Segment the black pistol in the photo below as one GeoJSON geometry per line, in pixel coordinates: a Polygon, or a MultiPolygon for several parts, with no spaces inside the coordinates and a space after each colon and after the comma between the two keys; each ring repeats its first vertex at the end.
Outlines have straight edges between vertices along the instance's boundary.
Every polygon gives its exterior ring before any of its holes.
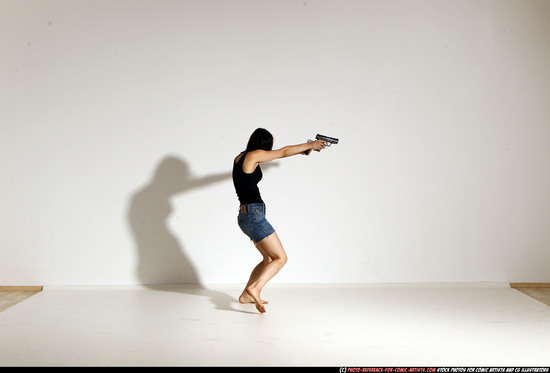
{"type": "MultiPolygon", "coordinates": [[[[317,134],[316,136],[316,140],[321,140],[327,142],[326,146],[329,147],[333,144],[338,144],[339,140],[338,138],[335,138],[323,135],[317,134]]],[[[305,155],[309,155],[311,151],[311,149],[304,152],[305,155]]],[[[312,140],[308,140],[308,142],[312,142],[312,140]]],[[[314,150],[318,152],[321,150],[314,150]]]]}

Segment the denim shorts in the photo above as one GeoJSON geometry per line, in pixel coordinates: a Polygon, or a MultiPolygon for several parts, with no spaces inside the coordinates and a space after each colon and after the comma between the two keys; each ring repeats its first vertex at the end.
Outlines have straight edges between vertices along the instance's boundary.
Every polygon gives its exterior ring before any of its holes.
{"type": "Polygon", "coordinates": [[[246,212],[239,211],[238,220],[238,224],[242,231],[253,241],[257,243],[275,232],[274,228],[271,225],[265,218],[265,210],[266,212],[265,204],[261,203],[244,205],[246,212]]]}

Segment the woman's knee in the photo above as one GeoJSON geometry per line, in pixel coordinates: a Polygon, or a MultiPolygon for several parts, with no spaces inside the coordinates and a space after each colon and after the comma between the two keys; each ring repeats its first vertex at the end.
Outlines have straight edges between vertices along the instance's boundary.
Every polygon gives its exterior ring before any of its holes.
{"type": "Polygon", "coordinates": [[[288,261],[288,258],[285,253],[281,254],[273,255],[275,254],[264,256],[264,263],[270,263],[274,261],[278,263],[281,267],[285,265],[288,261]]]}
{"type": "Polygon", "coordinates": [[[287,263],[288,259],[285,251],[276,233],[274,233],[268,237],[260,242],[256,246],[264,258],[264,261],[270,262],[276,260],[283,265],[287,263]]]}
{"type": "MultiPolygon", "coordinates": [[[[288,262],[288,258],[285,252],[284,254],[280,255],[276,258],[275,259],[276,259],[280,262],[281,266],[283,266],[288,262]]],[[[275,258],[271,258],[273,259],[275,258]]]]}

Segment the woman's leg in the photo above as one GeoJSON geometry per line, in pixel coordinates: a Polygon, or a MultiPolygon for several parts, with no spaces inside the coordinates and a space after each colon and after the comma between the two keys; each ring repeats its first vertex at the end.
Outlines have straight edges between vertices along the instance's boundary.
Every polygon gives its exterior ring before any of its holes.
{"type": "MultiPolygon", "coordinates": [[[[265,266],[272,260],[268,255],[263,253],[261,249],[257,245],[256,247],[261,253],[264,258],[254,269],[251,274],[248,282],[245,287],[245,288],[239,298],[239,302],[243,304],[250,303],[255,303],[254,299],[246,292],[246,288],[256,281],[264,270],[265,266]]],[[[262,304],[267,304],[267,301],[261,300],[262,304]]]]}
{"type": "Polygon", "coordinates": [[[252,298],[258,310],[263,313],[265,310],[260,297],[260,293],[269,280],[273,278],[287,262],[287,257],[277,233],[275,232],[255,245],[265,259],[255,268],[245,289],[246,294],[251,298],[252,298]]]}

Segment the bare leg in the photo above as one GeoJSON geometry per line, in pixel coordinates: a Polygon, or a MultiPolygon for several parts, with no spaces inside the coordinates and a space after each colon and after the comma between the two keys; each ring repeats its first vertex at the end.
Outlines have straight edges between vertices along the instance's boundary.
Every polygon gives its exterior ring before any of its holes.
{"type": "MultiPolygon", "coordinates": [[[[249,280],[245,287],[245,289],[257,280],[259,276],[263,271],[265,267],[271,260],[268,256],[264,256],[264,260],[257,265],[252,272],[249,280]]],[[[239,302],[243,304],[250,303],[255,303],[254,299],[244,290],[239,298],[239,302]]],[[[262,299],[261,300],[261,304],[267,304],[268,302],[262,299]]]]}
{"type": "Polygon", "coordinates": [[[259,312],[264,313],[265,309],[260,298],[260,294],[263,288],[280,270],[287,263],[287,256],[276,232],[255,245],[264,257],[264,261],[257,266],[253,272],[244,292],[248,296],[253,299],[256,306],[259,312]],[[270,257],[268,262],[265,257],[270,257]]]}

